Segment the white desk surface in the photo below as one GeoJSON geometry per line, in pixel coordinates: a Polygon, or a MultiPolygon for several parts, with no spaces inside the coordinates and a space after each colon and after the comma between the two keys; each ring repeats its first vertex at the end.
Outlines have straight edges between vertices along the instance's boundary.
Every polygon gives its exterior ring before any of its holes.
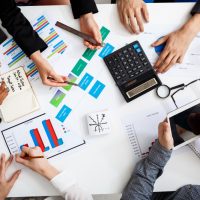
{"type": "MultiPolygon", "coordinates": [[[[55,157],[49,161],[60,169],[65,170],[75,175],[80,184],[84,186],[88,191],[94,194],[120,193],[123,189],[130,177],[137,160],[134,156],[132,149],[129,143],[128,136],[122,132],[119,114],[134,112],[134,108],[141,106],[150,98],[155,98],[150,92],[146,98],[140,98],[128,104],[124,101],[117,88],[116,90],[110,93],[110,99],[116,99],[110,103],[110,109],[112,113],[113,129],[113,133],[107,136],[101,137],[89,138],[86,134],[86,128],[83,116],[93,109],[84,107],[80,114],[80,119],[77,119],[77,123],[82,127],[83,133],[87,141],[87,145],[81,149],[77,149],[71,153],[66,153],[61,156],[55,157]]],[[[155,190],[159,191],[174,190],[186,184],[200,184],[200,161],[188,147],[184,147],[173,154],[173,155],[167,166],[163,175],[156,183],[155,190]]],[[[53,187],[44,179],[27,169],[23,169],[22,174],[10,194],[10,196],[17,196],[56,195],[57,193],[53,187]]],[[[181,4],[149,4],[150,19],[151,23],[165,24],[176,23],[179,25],[186,20],[193,5],[189,3],[181,4]]],[[[113,33],[123,36],[125,41],[135,40],[135,36],[131,36],[120,24],[117,13],[116,5],[98,5],[100,12],[94,16],[98,22],[110,28],[113,33]],[[117,22],[113,23],[114,18],[117,22]]],[[[73,20],[70,8],[65,6],[46,6],[44,7],[23,7],[22,10],[27,18],[36,16],[43,12],[55,17],[60,20],[78,28],[78,21],[73,20]]],[[[101,105],[94,105],[95,108],[101,108],[101,105]]],[[[1,151],[4,151],[4,147],[1,147],[1,151]]],[[[159,101],[157,98],[155,101],[159,101]]]]}

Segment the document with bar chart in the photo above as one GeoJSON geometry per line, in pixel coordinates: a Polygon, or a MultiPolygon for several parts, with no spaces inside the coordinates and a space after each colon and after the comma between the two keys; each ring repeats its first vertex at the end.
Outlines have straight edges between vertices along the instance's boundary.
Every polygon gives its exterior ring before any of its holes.
{"type": "MultiPolygon", "coordinates": [[[[54,25],[50,23],[46,16],[42,15],[35,20],[33,20],[31,24],[32,24],[33,28],[46,43],[49,47],[43,52],[43,56],[48,59],[50,63],[51,63],[66,51],[67,46],[61,37],[55,29],[54,25]]],[[[8,71],[11,69],[16,68],[20,66],[23,66],[25,70],[27,75],[30,79],[34,78],[37,73],[38,73],[37,69],[35,65],[25,54],[12,38],[10,37],[1,45],[0,46],[0,51],[3,59],[1,61],[3,68],[4,72],[8,71]]]]}
{"type": "Polygon", "coordinates": [[[40,115],[19,124],[13,126],[1,131],[6,144],[11,154],[15,154],[20,152],[22,147],[25,146],[30,147],[34,147],[39,146],[44,153],[46,158],[50,158],[62,153],[70,150],[85,144],[85,142],[80,136],[76,134],[69,128],[60,123],[56,122],[52,119],[45,113],[40,115]]]}

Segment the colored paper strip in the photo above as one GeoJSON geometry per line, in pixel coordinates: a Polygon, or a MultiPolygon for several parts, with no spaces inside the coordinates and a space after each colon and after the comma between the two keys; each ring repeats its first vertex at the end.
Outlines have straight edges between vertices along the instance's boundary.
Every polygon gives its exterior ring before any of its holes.
{"type": "Polygon", "coordinates": [[[95,83],[89,92],[90,95],[97,99],[102,92],[105,87],[105,85],[99,81],[96,81],[95,83]]]}
{"type": "Polygon", "coordinates": [[[86,62],[81,59],[79,59],[79,60],[72,70],[73,73],[77,76],[79,76],[85,68],[87,64],[86,62]]]}
{"type": "Polygon", "coordinates": [[[68,107],[65,105],[64,105],[58,113],[56,117],[56,119],[57,119],[61,122],[63,123],[69,115],[71,113],[72,109],[68,107]]]}
{"type": "Polygon", "coordinates": [[[82,79],[79,84],[79,87],[84,90],[86,90],[90,83],[92,82],[93,78],[90,74],[86,73],[82,79]]]}
{"type": "Polygon", "coordinates": [[[102,37],[103,42],[104,41],[110,32],[110,30],[109,30],[103,26],[100,30],[102,37]]]}
{"type": "MultiPolygon", "coordinates": [[[[75,76],[70,73],[68,76],[68,78],[70,82],[75,83],[77,79],[75,76]]],[[[66,86],[62,88],[66,90],[66,91],[70,91],[72,87],[73,86],[69,84],[66,86]]]]}
{"type": "Polygon", "coordinates": [[[114,48],[111,44],[107,43],[102,50],[99,55],[102,59],[103,58],[112,53],[114,49],[114,48]]]}
{"type": "Polygon", "coordinates": [[[95,54],[97,50],[92,50],[88,48],[87,48],[85,52],[84,52],[82,56],[89,61],[90,61],[95,54]]]}
{"type": "Polygon", "coordinates": [[[58,107],[65,97],[67,95],[60,90],[57,90],[57,91],[53,97],[50,102],[53,106],[58,107]]]}

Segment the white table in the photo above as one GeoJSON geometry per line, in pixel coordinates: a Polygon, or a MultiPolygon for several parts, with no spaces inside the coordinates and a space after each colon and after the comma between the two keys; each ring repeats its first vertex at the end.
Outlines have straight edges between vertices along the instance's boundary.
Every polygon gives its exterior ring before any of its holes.
{"type": "MultiPolygon", "coordinates": [[[[89,138],[86,134],[86,127],[83,118],[84,114],[89,112],[91,108],[83,108],[80,114],[80,119],[77,119],[77,123],[79,123],[87,140],[87,145],[80,150],[76,150],[72,153],[63,154],[63,157],[55,157],[49,161],[59,169],[68,171],[76,176],[80,184],[89,190],[92,194],[120,193],[123,189],[129,179],[137,161],[130,146],[128,138],[121,129],[119,113],[128,113],[135,108],[141,105],[141,98],[127,104],[123,99],[117,88],[114,91],[110,92],[110,99],[116,99],[116,103],[114,100],[110,105],[110,109],[112,113],[113,129],[113,133],[105,137],[89,138]]],[[[181,186],[189,183],[196,184],[200,184],[200,175],[199,171],[200,167],[200,160],[195,156],[193,152],[186,147],[174,153],[170,161],[167,166],[164,175],[156,182],[155,190],[159,191],[168,190],[175,190],[181,186]]],[[[22,174],[11,192],[9,196],[20,196],[51,195],[56,195],[57,193],[53,187],[44,179],[27,169],[23,169],[22,174]]],[[[179,25],[186,20],[193,5],[193,4],[188,3],[186,4],[149,4],[150,19],[152,23],[159,23],[168,24],[172,22],[179,25]]],[[[98,22],[110,28],[114,34],[118,34],[125,37],[123,38],[128,41],[134,40],[136,36],[131,36],[120,24],[118,17],[117,10],[115,5],[99,5],[99,13],[95,17],[98,22]],[[112,23],[112,19],[116,19],[118,23],[112,23]]],[[[71,12],[69,7],[61,6],[46,6],[42,7],[23,7],[22,10],[27,18],[36,16],[43,11],[52,16],[56,16],[56,18],[73,26],[78,28],[78,22],[73,20],[71,12]]],[[[151,94],[148,97],[153,98],[151,94]]],[[[101,108],[100,104],[97,108],[101,108]]]]}

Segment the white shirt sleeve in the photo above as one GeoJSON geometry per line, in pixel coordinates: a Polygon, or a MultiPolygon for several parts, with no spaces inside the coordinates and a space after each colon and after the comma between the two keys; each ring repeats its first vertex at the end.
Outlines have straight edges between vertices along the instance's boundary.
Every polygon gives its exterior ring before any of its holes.
{"type": "Polygon", "coordinates": [[[52,179],[51,182],[56,189],[65,197],[65,200],[93,200],[92,196],[81,188],[79,186],[76,182],[74,178],[70,176],[67,172],[63,172],[59,174],[52,179]]]}

